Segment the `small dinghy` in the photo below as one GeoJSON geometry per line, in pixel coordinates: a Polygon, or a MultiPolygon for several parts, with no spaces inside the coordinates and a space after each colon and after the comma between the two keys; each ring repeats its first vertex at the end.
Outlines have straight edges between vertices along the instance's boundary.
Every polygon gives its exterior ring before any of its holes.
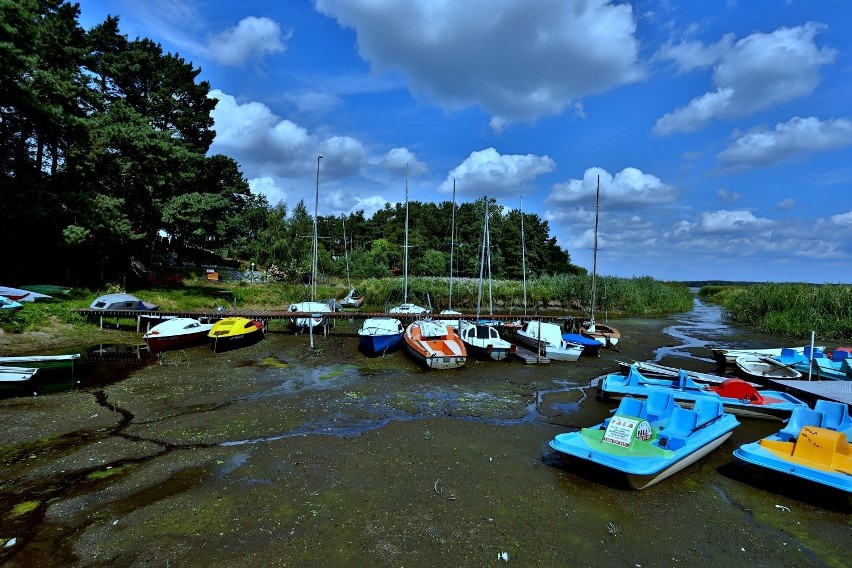
{"type": "Polygon", "coordinates": [[[735,359],[735,365],[741,375],[747,379],[762,383],[766,383],[771,379],[797,380],[802,378],[801,373],[795,369],[776,360],[769,356],[757,355],[741,355],[735,359]]]}
{"type": "Polygon", "coordinates": [[[241,317],[228,317],[214,323],[207,335],[212,341],[211,345],[214,352],[221,352],[254,344],[264,338],[263,322],[241,317]]]}
{"type": "Polygon", "coordinates": [[[208,323],[202,323],[198,320],[193,318],[175,318],[164,321],[152,327],[143,337],[151,353],[157,353],[163,351],[181,349],[204,343],[214,324],[208,323]]]}
{"type": "Polygon", "coordinates": [[[410,355],[416,360],[430,369],[456,369],[464,366],[467,358],[467,351],[465,345],[454,331],[452,327],[443,322],[428,320],[420,320],[412,323],[407,327],[404,336],[405,346],[410,355]]]}

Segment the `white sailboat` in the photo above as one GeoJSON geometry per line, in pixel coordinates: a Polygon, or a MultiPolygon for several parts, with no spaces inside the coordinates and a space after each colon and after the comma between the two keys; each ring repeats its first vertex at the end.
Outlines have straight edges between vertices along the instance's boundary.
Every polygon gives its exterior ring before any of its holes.
{"type": "Polygon", "coordinates": [[[485,212],[483,227],[482,247],[476,319],[475,323],[464,319],[459,321],[459,335],[467,347],[470,354],[482,359],[503,360],[515,352],[515,346],[500,337],[497,327],[492,320],[485,321],[481,319],[482,290],[486,263],[489,289],[489,315],[493,315],[493,303],[491,285],[490,241],[488,200],[486,195],[484,202],[485,212]]]}
{"type": "Polygon", "coordinates": [[[409,226],[408,181],[408,172],[406,166],[405,189],[405,201],[406,205],[405,230],[404,253],[404,294],[403,303],[388,310],[392,314],[404,314],[417,316],[431,313],[430,309],[408,302],[408,269],[409,249],[408,238],[409,226]]]}
{"type": "MultiPolygon", "coordinates": [[[[440,311],[440,315],[449,316],[461,316],[462,313],[452,308],[453,294],[453,271],[454,249],[455,225],[455,205],[456,187],[454,178],[453,183],[452,216],[451,219],[451,250],[450,261],[449,284],[449,292],[448,309],[440,311]]],[[[457,330],[459,329],[459,319],[446,319],[445,322],[452,327],[457,330]]]]}
{"type": "Polygon", "coordinates": [[[328,304],[316,301],[316,286],[318,262],[318,204],[319,182],[319,167],[322,156],[317,156],[317,165],[315,208],[313,224],[313,241],[311,287],[311,300],[290,304],[288,311],[309,313],[309,317],[298,317],[293,319],[293,324],[297,330],[307,329],[311,330],[315,327],[327,324],[327,319],[323,314],[331,312],[332,308],[328,304]]]}
{"type": "Polygon", "coordinates": [[[593,270],[591,292],[591,296],[590,319],[581,325],[580,332],[583,336],[597,340],[603,343],[607,347],[614,347],[619,341],[621,336],[619,331],[615,328],[606,324],[601,324],[595,321],[596,289],[597,261],[598,239],[598,229],[600,202],[600,176],[598,175],[597,180],[597,184],[595,214],[595,224],[593,262],[593,270]]]}
{"type": "Polygon", "coordinates": [[[351,284],[346,233],[345,228],[345,216],[342,217],[343,237],[347,282],[349,292],[344,298],[339,301],[341,305],[346,308],[358,308],[364,303],[364,296],[357,294],[355,289],[351,284]]]}

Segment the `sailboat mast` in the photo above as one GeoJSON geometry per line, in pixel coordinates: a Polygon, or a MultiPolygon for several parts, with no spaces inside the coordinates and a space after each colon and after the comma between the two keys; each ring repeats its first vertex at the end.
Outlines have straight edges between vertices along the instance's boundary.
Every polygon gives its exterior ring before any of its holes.
{"type": "Polygon", "coordinates": [[[595,323],[594,314],[596,302],[596,284],[597,262],[598,239],[598,235],[600,188],[600,177],[598,174],[597,179],[597,184],[595,210],[594,248],[593,251],[593,269],[591,293],[591,315],[590,320],[593,325],[595,323]]]}
{"type": "Polygon", "coordinates": [[[407,303],[407,295],[408,285],[407,281],[408,275],[408,250],[409,246],[408,242],[409,216],[408,191],[408,164],[406,164],[405,185],[405,228],[404,251],[404,303],[407,303]]]}
{"type": "Polygon", "coordinates": [[[480,314],[482,295],[483,273],[484,272],[486,248],[487,234],[487,195],[484,199],[485,212],[483,225],[482,238],[482,244],[480,266],[477,307],[477,318],[479,318],[480,314]]]}
{"type": "Polygon", "coordinates": [[[523,198],[521,195],[520,200],[521,233],[522,257],[522,266],[523,288],[523,297],[524,315],[527,316],[527,298],[526,277],[525,254],[524,218],[523,209],[523,198]]]}
{"type": "Polygon", "coordinates": [[[313,241],[312,264],[311,291],[311,302],[315,301],[316,295],[316,284],[318,264],[318,203],[319,183],[320,161],[323,157],[321,154],[317,158],[316,190],[313,229],[313,241]]]}
{"type": "Polygon", "coordinates": [[[452,310],[453,290],[453,270],[454,248],[455,224],[455,211],[456,189],[456,181],[454,177],[453,182],[452,212],[451,223],[451,246],[449,282],[449,295],[448,310],[452,310]]]}
{"type": "Polygon", "coordinates": [[[349,289],[351,290],[351,283],[349,267],[347,242],[345,228],[345,213],[342,217],[343,235],[343,239],[345,258],[347,277],[347,284],[349,289]]]}
{"type": "Polygon", "coordinates": [[[490,228],[489,221],[488,204],[486,199],[486,210],[485,223],[486,239],[487,269],[488,283],[489,305],[489,315],[493,316],[493,306],[492,283],[491,260],[490,228]]]}

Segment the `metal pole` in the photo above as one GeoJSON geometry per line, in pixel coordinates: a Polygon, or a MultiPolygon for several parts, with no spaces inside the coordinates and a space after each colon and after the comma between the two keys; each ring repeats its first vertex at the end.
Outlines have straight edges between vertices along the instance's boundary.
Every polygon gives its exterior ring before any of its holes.
{"type": "Polygon", "coordinates": [[[407,303],[408,277],[408,249],[409,247],[408,242],[409,216],[408,193],[408,164],[406,164],[405,187],[405,200],[406,206],[405,229],[404,252],[404,303],[407,303]]]}
{"type": "Polygon", "coordinates": [[[521,195],[520,200],[521,231],[522,259],[523,292],[524,315],[527,316],[527,300],[526,277],[525,252],[524,222],[523,205],[523,198],[521,195]]]}
{"type": "Polygon", "coordinates": [[[594,239],[593,262],[593,270],[591,296],[591,302],[590,323],[589,330],[594,331],[595,316],[594,315],[596,299],[596,285],[598,238],[599,201],[600,193],[600,177],[598,174],[597,179],[596,201],[595,210],[595,226],[594,239]]]}
{"type": "Polygon", "coordinates": [[[311,302],[315,301],[316,295],[316,284],[318,249],[318,205],[319,183],[320,161],[324,156],[318,154],[317,159],[316,188],[315,203],[314,222],[312,269],[311,302]]]}
{"type": "Polygon", "coordinates": [[[455,178],[454,177],[453,184],[452,212],[451,229],[451,245],[450,268],[449,293],[449,297],[448,310],[452,310],[453,290],[453,267],[454,247],[455,225],[455,210],[456,188],[455,178]]]}

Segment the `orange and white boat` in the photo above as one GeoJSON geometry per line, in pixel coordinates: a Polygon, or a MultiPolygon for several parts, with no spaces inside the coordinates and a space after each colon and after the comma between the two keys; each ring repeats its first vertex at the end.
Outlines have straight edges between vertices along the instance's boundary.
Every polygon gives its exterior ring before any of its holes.
{"type": "Polygon", "coordinates": [[[453,369],[462,367],[466,363],[467,353],[465,345],[453,329],[446,322],[429,320],[420,320],[409,324],[405,331],[404,338],[406,350],[419,362],[432,369],[453,369]]]}

